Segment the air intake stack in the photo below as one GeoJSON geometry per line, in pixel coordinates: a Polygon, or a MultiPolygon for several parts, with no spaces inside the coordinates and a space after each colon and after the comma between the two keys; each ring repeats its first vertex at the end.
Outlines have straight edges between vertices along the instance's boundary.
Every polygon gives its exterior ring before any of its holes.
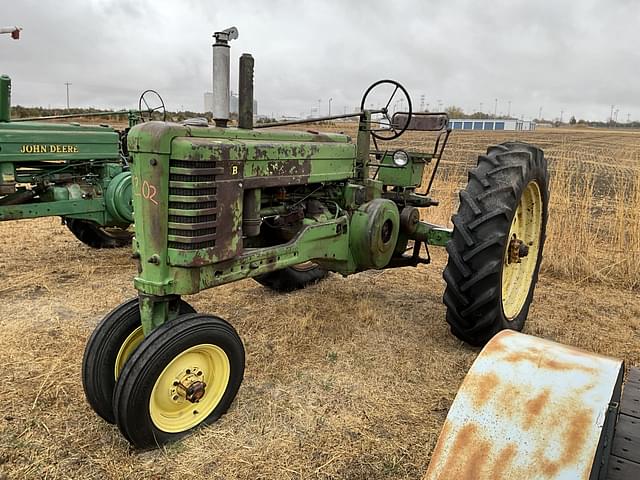
{"type": "Polygon", "coordinates": [[[233,26],[222,31],[213,33],[216,41],[213,45],[213,102],[212,113],[216,126],[221,127],[226,127],[229,119],[230,103],[230,50],[229,41],[238,38],[238,30],[233,26]]]}
{"type": "Polygon", "coordinates": [[[253,57],[247,53],[243,53],[240,59],[239,66],[239,101],[238,124],[239,128],[248,129],[253,129],[253,87],[254,61],[253,57]]]}

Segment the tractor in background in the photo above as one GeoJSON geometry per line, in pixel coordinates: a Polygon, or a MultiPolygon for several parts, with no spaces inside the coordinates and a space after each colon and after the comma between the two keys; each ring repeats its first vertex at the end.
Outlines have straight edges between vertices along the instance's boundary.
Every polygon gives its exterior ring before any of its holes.
{"type": "Polygon", "coordinates": [[[132,233],[128,228],[133,221],[130,172],[126,139],[129,128],[161,113],[165,120],[164,102],[155,91],[148,90],[140,98],[138,110],[53,116],[28,119],[11,119],[11,79],[3,74],[0,78],[0,221],[55,216],[60,216],[68,228],[80,241],[93,248],[121,247],[130,244],[132,233]],[[130,127],[120,132],[106,125],[88,126],[77,123],[51,123],[50,120],[62,120],[77,117],[100,117],[126,114],[130,127]],[[158,107],[149,107],[151,98],[158,107]]]}

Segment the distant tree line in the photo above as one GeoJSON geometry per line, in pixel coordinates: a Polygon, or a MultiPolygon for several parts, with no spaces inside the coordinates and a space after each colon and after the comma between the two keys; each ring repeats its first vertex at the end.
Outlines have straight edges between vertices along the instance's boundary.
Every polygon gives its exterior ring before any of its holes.
{"type": "MultiPolygon", "coordinates": [[[[26,107],[20,105],[11,106],[11,118],[26,118],[52,116],[67,115],[77,115],[112,112],[114,117],[121,115],[126,115],[126,113],[118,113],[119,111],[111,109],[81,108],[72,108],[68,109],[64,108],[26,107]]],[[[211,120],[212,116],[210,112],[204,113],[199,112],[183,111],[175,112],[167,111],[167,118],[176,121],[181,121],[189,118],[200,117],[205,117],[211,120]]],[[[112,118],[111,116],[106,116],[107,119],[112,118]]],[[[235,114],[231,114],[233,119],[235,114]]],[[[132,111],[136,111],[134,108],[132,111]]]]}
{"type": "Polygon", "coordinates": [[[479,119],[477,120],[486,119],[516,119],[516,117],[504,115],[494,115],[482,112],[466,113],[461,107],[453,106],[446,107],[444,111],[448,114],[450,118],[458,118],[479,119]]]}
{"type": "MultiPolygon", "coordinates": [[[[82,108],[58,108],[28,107],[17,105],[11,107],[11,118],[25,118],[77,114],[86,114],[108,112],[114,112],[113,117],[109,116],[104,119],[114,118],[123,114],[118,114],[116,110],[110,109],[82,108]]],[[[640,121],[635,121],[627,123],[598,121],[589,121],[572,116],[569,120],[569,125],[576,125],[592,127],[609,128],[640,128],[640,121]]],[[[452,118],[487,119],[497,118],[498,119],[517,119],[516,117],[503,115],[493,115],[482,112],[467,113],[461,108],[454,105],[445,108],[445,112],[452,118]]],[[[212,122],[212,114],[209,112],[176,111],[178,112],[167,111],[167,118],[173,121],[182,121],[189,118],[200,117],[205,117],[212,122]]],[[[566,122],[553,121],[542,119],[533,119],[537,122],[541,122],[550,123],[558,126],[566,122]]],[[[267,123],[274,122],[276,119],[260,119],[257,123],[267,123]]],[[[231,113],[230,120],[237,120],[237,114],[231,113]]]]}

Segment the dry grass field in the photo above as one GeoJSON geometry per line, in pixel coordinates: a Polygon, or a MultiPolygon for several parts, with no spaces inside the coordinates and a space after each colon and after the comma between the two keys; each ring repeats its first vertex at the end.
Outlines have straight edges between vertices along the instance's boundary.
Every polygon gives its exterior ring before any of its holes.
{"type": "MultiPolygon", "coordinates": [[[[220,421],[173,445],[156,451],[134,452],[115,428],[98,418],[85,402],[79,374],[85,341],[104,313],[135,293],[131,282],[135,269],[127,250],[93,251],[79,243],[56,218],[0,223],[0,400],[0,479],[86,478],[355,479],[420,478],[426,468],[445,416],[461,381],[478,352],[449,335],[442,303],[444,252],[435,249],[433,265],[380,272],[366,272],[345,279],[337,275],[305,291],[277,296],[250,280],[205,291],[188,299],[198,311],[213,313],[229,320],[239,331],[247,351],[246,377],[232,408],[220,421]]],[[[525,332],[623,359],[630,365],[640,365],[640,133],[593,130],[550,130],[516,135],[545,149],[552,173],[552,200],[545,259],[525,332]]],[[[487,145],[516,138],[515,133],[454,133],[433,193],[442,203],[424,215],[432,221],[445,223],[456,208],[456,192],[466,181],[466,170],[487,145]]],[[[402,136],[400,144],[424,147],[418,133],[402,136]]]]}

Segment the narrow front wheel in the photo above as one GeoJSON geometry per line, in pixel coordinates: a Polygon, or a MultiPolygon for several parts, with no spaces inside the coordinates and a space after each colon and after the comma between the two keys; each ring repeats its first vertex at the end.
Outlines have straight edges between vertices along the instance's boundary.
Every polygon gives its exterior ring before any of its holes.
{"type": "Polygon", "coordinates": [[[227,411],[236,396],[244,375],[245,353],[240,337],[232,326],[218,317],[196,314],[189,314],[178,317],[174,322],[159,327],[144,339],[125,366],[117,382],[113,398],[116,421],[123,435],[137,448],[151,448],[179,439],[197,427],[212,423],[227,411]]]}
{"type": "MultiPolygon", "coordinates": [[[[96,327],[86,344],[82,367],[82,379],[83,387],[87,401],[95,412],[109,423],[115,423],[112,402],[113,393],[116,381],[129,358],[144,339],[141,323],[139,306],[137,296],[123,303],[107,314],[96,327]]],[[[180,298],[176,307],[179,314],[195,313],[194,309],[187,303],[180,298]]]]}

